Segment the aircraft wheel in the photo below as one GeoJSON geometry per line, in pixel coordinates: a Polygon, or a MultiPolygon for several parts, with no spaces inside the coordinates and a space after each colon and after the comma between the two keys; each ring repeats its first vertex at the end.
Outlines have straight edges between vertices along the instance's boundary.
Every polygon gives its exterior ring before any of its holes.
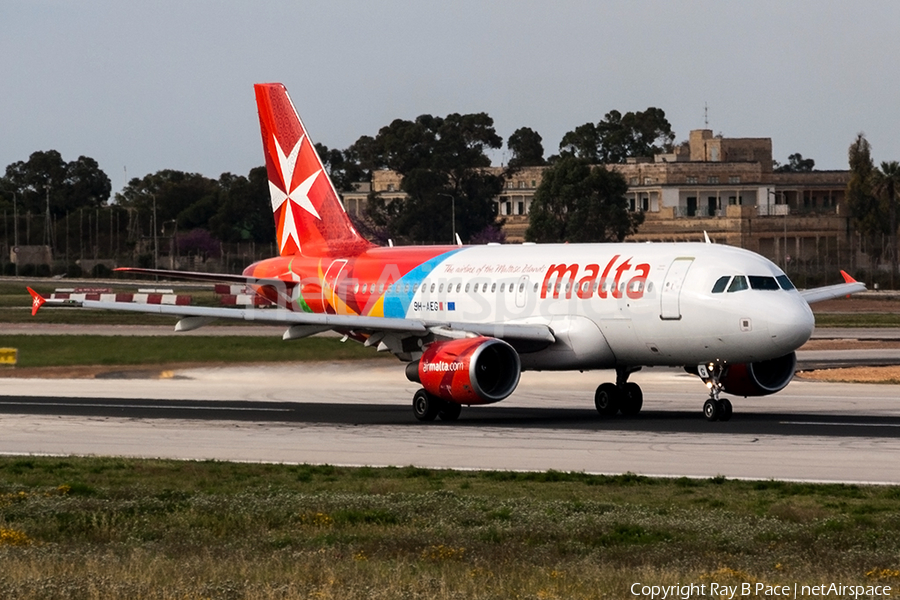
{"type": "Polygon", "coordinates": [[[723,410],[718,402],[711,398],[706,400],[703,406],[703,411],[704,415],[708,421],[718,421],[723,410]]]}
{"type": "Polygon", "coordinates": [[[624,394],[621,400],[621,404],[620,409],[622,414],[626,416],[634,416],[638,414],[642,407],[643,398],[642,391],[639,385],[633,382],[627,382],[624,387],[624,394]]]}
{"type": "Polygon", "coordinates": [[[719,407],[721,411],[719,418],[720,421],[728,421],[731,417],[733,413],[733,408],[731,402],[727,398],[723,398],[719,400],[719,407]]]}
{"type": "Polygon", "coordinates": [[[437,416],[439,411],[442,407],[442,403],[440,399],[430,394],[423,388],[417,391],[413,398],[413,408],[415,417],[420,421],[433,421],[437,416]]]}
{"type": "Polygon", "coordinates": [[[601,416],[613,416],[618,412],[620,403],[619,398],[619,391],[615,384],[609,383],[604,383],[599,386],[595,393],[595,407],[601,416]]]}
{"type": "Polygon", "coordinates": [[[462,409],[462,405],[451,401],[444,401],[442,406],[438,412],[438,417],[443,421],[456,421],[459,417],[462,409]]]}

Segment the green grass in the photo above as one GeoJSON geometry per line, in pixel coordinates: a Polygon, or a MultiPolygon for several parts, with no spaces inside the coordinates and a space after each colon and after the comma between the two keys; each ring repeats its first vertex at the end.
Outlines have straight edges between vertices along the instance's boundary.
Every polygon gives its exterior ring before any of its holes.
{"type": "Polygon", "coordinates": [[[816,325],[820,327],[870,327],[874,328],[879,327],[900,327],[900,314],[892,313],[865,313],[849,314],[827,313],[818,313],[815,315],[816,325]]]}
{"type": "Polygon", "coordinates": [[[85,458],[1,457],[0,474],[0,597],[31,599],[56,597],[179,598],[625,598],[633,582],[649,584],[766,582],[779,584],[832,582],[900,585],[900,488],[801,484],[767,481],[660,479],[553,472],[537,473],[435,471],[412,467],[387,469],[85,458]]]}
{"type": "Polygon", "coordinates": [[[18,348],[18,367],[82,366],[87,365],[146,365],[215,362],[236,363],[259,362],[326,361],[384,357],[386,353],[378,353],[355,342],[342,343],[336,338],[310,338],[287,342],[278,337],[271,337],[129,336],[74,336],[15,335],[0,337],[0,346],[18,348]]]}

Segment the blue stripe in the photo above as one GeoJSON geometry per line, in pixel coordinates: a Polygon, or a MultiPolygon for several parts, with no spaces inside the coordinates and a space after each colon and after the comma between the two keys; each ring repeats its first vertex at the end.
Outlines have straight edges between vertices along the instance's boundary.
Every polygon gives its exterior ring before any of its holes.
{"type": "Polygon", "coordinates": [[[423,263],[412,270],[395,283],[390,293],[385,293],[384,308],[384,317],[405,318],[409,311],[416,285],[420,285],[434,270],[438,265],[462,249],[462,247],[439,255],[423,263]]]}

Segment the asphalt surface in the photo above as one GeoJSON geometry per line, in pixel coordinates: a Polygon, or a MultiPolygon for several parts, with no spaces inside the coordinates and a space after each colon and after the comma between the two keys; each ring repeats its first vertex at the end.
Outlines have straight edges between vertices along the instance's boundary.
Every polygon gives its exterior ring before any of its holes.
{"type": "Polygon", "coordinates": [[[700,413],[706,389],[696,378],[672,369],[647,369],[631,377],[644,389],[644,409],[638,417],[603,419],[593,409],[593,389],[613,373],[525,373],[514,396],[493,406],[465,408],[458,422],[417,423],[412,414],[411,399],[417,386],[405,381],[400,364],[387,361],[190,369],[162,378],[134,379],[33,380],[5,379],[0,394],[0,454],[102,455],[384,466],[414,465],[437,468],[582,471],[596,473],[635,473],[647,475],[857,482],[900,483],[900,386],[836,384],[798,380],[778,394],[762,398],[731,398],[736,412],[729,422],[707,422],[700,413]]]}

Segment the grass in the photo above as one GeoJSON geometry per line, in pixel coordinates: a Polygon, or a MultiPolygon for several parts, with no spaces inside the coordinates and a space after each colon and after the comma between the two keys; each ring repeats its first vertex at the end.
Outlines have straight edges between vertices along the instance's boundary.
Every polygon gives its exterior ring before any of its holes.
{"type": "Polygon", "coordinates": [[[51,367],[97,365],[148,365],[213,362],[229,363],[351,360],[363,358],[371,359],[387,356],[354,342],[341,343],[337,338],[309,338],[287,342],[277,337],[126,336],[84,336],[14,335],[0,337],[0,346],[18,348],[18,367],[51,367]]]}
{"type": "Polygon", "coordinates": [[[816,325],[820,327],[845,327],[849,328],[864,327],[870,327],[874,328],[883,327],[900,327],[900,314],[894,313],[868,313],[848,314],[826,313],[818,313],[815,315],[816,325]]]}
{"type": "Polygon", "coordinates": [[[630,584],[792,582],[900,585],[900,488],[845,485],[820,485],[762,481],[654,479],[628,475],[610,477],[558,472],[532,473],[436,471],[410,467],[388,469],[83,458],[2,457],[0,471],[0,597],[21,598],[327,598],[627,598],[630,584]]]}

